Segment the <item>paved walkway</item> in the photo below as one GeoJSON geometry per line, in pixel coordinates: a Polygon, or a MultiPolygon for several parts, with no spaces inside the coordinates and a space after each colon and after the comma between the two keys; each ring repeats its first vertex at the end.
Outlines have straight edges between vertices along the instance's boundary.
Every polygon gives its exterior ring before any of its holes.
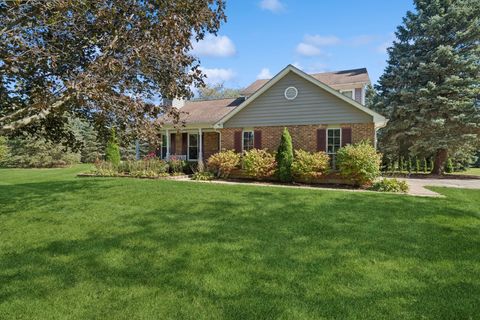
{"type": "Polygon", "coordinates": [[[399,180],[404,180],[408,183],[410,187],[409,194],[423,196],[441,196],[437,193],[432,191],[425,188],[427,186],[435,186],[457,188],[476,189],[480,189],[480,179],[431,179],[417,178],[419,179],[411,178],[399,178],[399,180]]]}

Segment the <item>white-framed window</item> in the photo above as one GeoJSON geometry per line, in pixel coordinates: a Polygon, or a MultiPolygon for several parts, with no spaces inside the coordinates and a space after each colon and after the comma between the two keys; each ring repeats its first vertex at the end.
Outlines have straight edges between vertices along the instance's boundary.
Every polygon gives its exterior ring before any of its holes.
{"type": "Polygon", "coordinates": [[[347,97],[351,99],[354,99],[354,89],[349,89],[347,90],[340,90],[340,93],[347,97]]]}
{"type": "Polygon", "coordinates": [[[327,130],[327,153],[330,155],[335,155],[340,148],[341,146],[341,129],[339,128],[330,128],[328,129],[327,130]]]}
{"type": "Polygon", "coordinates": [[[168,135],[166,134],[162,134],[161,154],[161,159],[166,159],[168,149],[167,144],[168,135]]]}
{"type": "Polygon", "coordinates": [[[250,130],[245,130],[244,132],[243,130],[242,141],[242,149],[243,151],[247,151],[253,149],[254,147],[254,131],[250,130]]]}
{"type": "Polygon", "coordinates": [[[193,160],[198,160],[199,144],[199,135],[196,133],[189,133],[188,136],[188,160],[192,161],[193,160]]]}

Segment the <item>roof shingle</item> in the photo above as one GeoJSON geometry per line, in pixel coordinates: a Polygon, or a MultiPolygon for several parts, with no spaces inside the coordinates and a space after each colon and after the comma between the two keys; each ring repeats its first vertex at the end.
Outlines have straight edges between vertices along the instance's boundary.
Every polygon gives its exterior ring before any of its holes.
{"type": "MultiPolygon", "coordinates": [[[[361,68],[357,69],[339,71],[313,74],[310,75],[323,83],[327,85],[332,86],[357,83],[362,83],[366,84],[370,82],[369,76],[366,68],[361,68]]],[[[241,93],[246,96],[250,96],[259,89],[266,83],[271,79],[259,79],[254,82],[243,90],[241,93]]]]}

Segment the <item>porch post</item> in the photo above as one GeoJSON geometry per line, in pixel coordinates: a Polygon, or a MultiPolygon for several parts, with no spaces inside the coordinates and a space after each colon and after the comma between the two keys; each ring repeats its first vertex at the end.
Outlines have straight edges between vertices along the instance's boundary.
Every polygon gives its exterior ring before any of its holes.
{"type": "Polygon", "coordinates": [[[202,144],[203,146],[202,130],[203,129],[199,128],[199,146],[198,159],[199,165],[202,164],[203,166],[203,151],[202,144]]]}
{"type": "Polygon", "coordinates": [[[166,148],[167,146],[166,155],[166,159],[169,160],[170,154],[170,136],[167,128],[165,131],[166,138],[167,136],[166,142],[167,140],[167,144],[166,148]]]}

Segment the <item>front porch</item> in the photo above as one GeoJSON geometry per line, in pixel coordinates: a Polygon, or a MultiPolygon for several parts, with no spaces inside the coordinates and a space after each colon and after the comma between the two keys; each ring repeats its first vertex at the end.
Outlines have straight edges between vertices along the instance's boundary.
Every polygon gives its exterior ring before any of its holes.
{"type": "Polygon", "coordinates": [[[165,129],[162,133],[162,140],[158,156],[162,159],[168,160],[174,157],[177,159],[193,162],[202,162],[207,159],[213,154],[218,152],[221,148],[220,143],[220,132],[213,129],[200,128],[196,129],[165,129]]]}

